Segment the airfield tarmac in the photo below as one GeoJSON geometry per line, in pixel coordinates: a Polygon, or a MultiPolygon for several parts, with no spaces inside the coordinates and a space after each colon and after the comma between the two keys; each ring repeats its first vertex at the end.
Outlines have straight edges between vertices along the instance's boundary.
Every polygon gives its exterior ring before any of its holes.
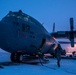
{"type": "MultiPolygon", "coordinates": [[[[62,59],[61,62],[61,66],[62,67],[58,68],[56,62],[58,60],[51,58],[50,57],[49,62],[45,63],[44,62],[42,66],[41,63],[37,62],[39,63],[33,63],[35,64],[31,63],[30,64],[26,63],[12,63],[10,60],[10,53],[2,52],[0,52],[0,75],[76,75],[76,60],[68,59],[62,59]]],[[[38,59],[37,61],[39,61],[38,59]]]]}

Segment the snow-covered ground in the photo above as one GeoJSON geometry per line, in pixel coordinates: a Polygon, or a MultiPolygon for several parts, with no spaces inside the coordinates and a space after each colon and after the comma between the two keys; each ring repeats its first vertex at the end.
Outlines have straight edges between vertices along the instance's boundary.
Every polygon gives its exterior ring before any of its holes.
{"type": "Polygon", "coordinates": [[[53,58],[49,59],[49,62],[45,64],[43,64],[43,67],[40,63],[36,64],[32,64],[18,63],[9,63],[11,62],[10,59],[10,53],[8,53],[0,51],[0,65],[4,67],[2,68],[0,68],[0,75],[76,75],[76,60],[68,59],[62,59],[61,62],[61,66],[62,67],[58,68],[56,63],[56,59],[51,59],[53,58]]]}

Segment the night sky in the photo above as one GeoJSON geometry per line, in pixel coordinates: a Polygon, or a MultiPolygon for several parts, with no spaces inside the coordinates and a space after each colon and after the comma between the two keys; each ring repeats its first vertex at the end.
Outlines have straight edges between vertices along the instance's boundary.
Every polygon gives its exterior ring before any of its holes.
{"type": "MultiPolygon", "coordinates": [[[[10,11],[17,11],[21,9],[23,12],[33,17],[39,21],[39,22],[43,24],[43,25],[47,30],[47,31],[51,33],[52,31],[53,22],[55,22],[56,26],[56,31],[62,31],[60,30],[64,31],[67,30],[65,31],[69,30],[68,31],[70,30],[69,18],[72,17],[74,18],[74,28],[76,31],[76,0],[1,0],[0,3],[0,20],[10,11]]],[[[64,44],[63,47],[65,46],[64,44]]]]}

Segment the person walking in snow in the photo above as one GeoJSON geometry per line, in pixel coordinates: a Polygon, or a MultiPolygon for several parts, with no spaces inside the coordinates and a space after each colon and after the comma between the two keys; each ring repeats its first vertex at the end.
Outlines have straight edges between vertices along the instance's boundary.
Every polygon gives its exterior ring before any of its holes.
{"type": "Polygon", "coordinates": [[[59,43],[58,46],[55,51],[55,56],[57,59],[57,63],[58,67],[60,67],[61,55],[62,48],[61,47],[59,43]]]}

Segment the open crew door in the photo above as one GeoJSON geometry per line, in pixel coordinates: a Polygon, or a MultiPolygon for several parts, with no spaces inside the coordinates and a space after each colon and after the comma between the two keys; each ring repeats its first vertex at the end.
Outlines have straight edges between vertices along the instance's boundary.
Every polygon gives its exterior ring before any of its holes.
{"type": "Polygon", "coordinates": [[[46,39],[42,39],[42,40],[39,50],[43,50],[42,49],[46,41],[46,39]]]}

